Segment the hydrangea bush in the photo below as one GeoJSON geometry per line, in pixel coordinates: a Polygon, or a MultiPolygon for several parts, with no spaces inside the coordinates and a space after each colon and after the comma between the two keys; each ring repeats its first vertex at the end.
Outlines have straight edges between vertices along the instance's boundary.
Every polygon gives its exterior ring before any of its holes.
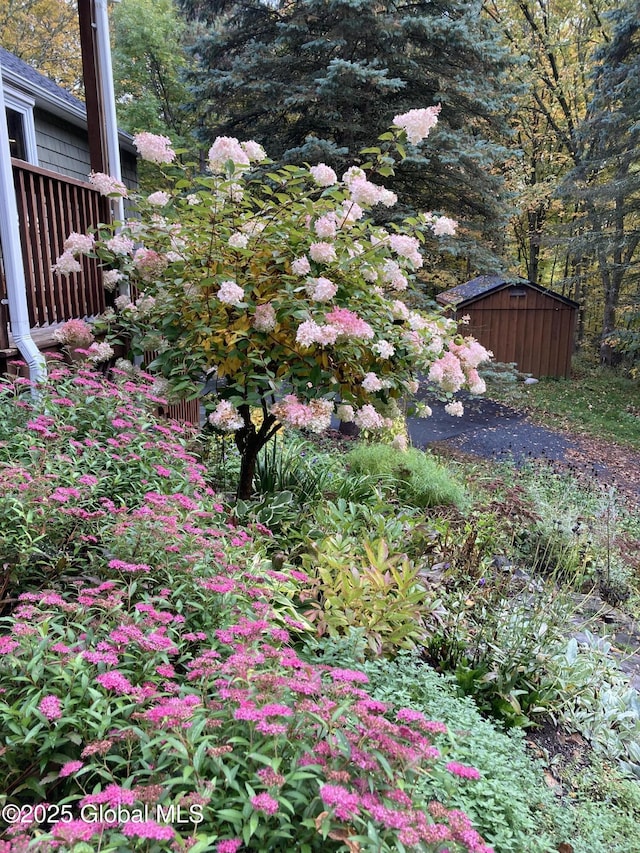
{"type": "MultiPolygon", "coordinates": [[[[420,248],[426,239],[455,233],[455,220],[429,212],[382,228],[372,216],[378,208],[393,208],[398,198],[372,178],[392,175],[397,159],[405,156],[404,143],[420,146],[437,120],[437,106],[395,117],[393,130],[380,137],[379,146],[361,152],[362,160],[339,178],[330,166],[289,166],[271,172],[264,150],[256,143],[220,136],[209,149],[206,172],[181,164],[166,138],[142,133],[135,137],[140,154],[162,170],[163,191],[129,197],[133,218],[112,228],[101,228],[93,241],[72,238],[55,267],[63,275],[80,253],[96,255],[102,260],[105,285],[123,291],[116,301],[117,313],[107,312],[103,321],[113,334],[126,332],[136,353],[155,352],[153,366],[180,395],[197,394],[205,381],[213,396],[209,419],[218,430],[232,432],[242,456],[239,497],[250,496],[257,453],[283,424],[318,432],[328,427],[333,414],[366,430],[392,425],[399,397],[416,392],[418,377],[425,376],[450,394],[464,387],[478,393],[484,389],[476,367],[489,356],[477,342],[457,335],[455,322],[437,314],[426,315],[410,309],[403,299],[412,278],[424,263],[420,248]],[[263,414],[259,427],[252,419],[252,408],[263,414]]],[[[92,176],[98,190],[112,196],[126,193],[105,176],[92,176]]]]}

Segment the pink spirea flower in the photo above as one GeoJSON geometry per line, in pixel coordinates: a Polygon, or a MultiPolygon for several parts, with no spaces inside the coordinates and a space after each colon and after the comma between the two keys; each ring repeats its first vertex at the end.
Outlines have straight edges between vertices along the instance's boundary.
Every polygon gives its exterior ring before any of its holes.
{"type": "Polygon", "coordinates": [[[320,163],[319,165],[313,166],[309,170],[316,184],[322,187],[327,187],[337,183],[337,176],[334,170],[324,163],[320,163]]]}
{"type": "Polygon", "coordinates": [[[100,805],[102,804],[111,806],[124,805],[133,805],[136,801],[136,795],[133,790],[120,787],[113,783],[108,785],[101,791],[95,794],[87,795],[81,799],[80,806],[91,805],[100,805]]]}
{"type": "Polygon", "coordinates": [[[44,697],[39,704],[38,709],[48,720],[52,721],[62,717],[62,710],[60,705],[60,701],[58,697],[50,694],[44,697]]]}
{"type": "Polygon", "coordinates": [[[0,655],[11,654],[15,649],[19,647],[20,643],[6,636],[0,636],[0,655]]]}
{"type": "Polygon", "coordinates": [[[136,564],[114,559],[109,562],[108,566],[113,569],[129,573],[146,572],[151,572],[151,567],[147,564],[136,564]]]}
{"type": "MultiPolygon", "coordinates": [[[[66,821],[59,821],[52,825],[51,829],[51,833],[56,840],[61,840],[72,846],[76,842],[88,842],[94,835],[102,833],[105,827],[105,823],[98,821],[87,821],[80,819],[66,821]]],[[[9,851],[15,848],[8,848],[9,851]]],[[[0,846],[0,851],[4,852],[0,846]]]]}
{"type": "Polygon", "coordinates": [[[114,196],[126,198],[128,194],[126,186],[120,181],[104,173],[91,172],[89,175],[89,181],[98,191],[101,195],[108,196],[114,196]]]}
{"type": "Polygon", "coordinates": [[[422,109],[415,109],[411,110],[406,113],[395,116],[393,120],[393,125],[406,131],[408,141],[413,144],[417,144],[427,138],[431,130],[437,123],[439,114],[441,110],[441,106],[437,105],[422,109]]]}
{"type": "Polygon", "coordinates": [[[481,774],[477,769],[470,766],[464,765],[458,762],[450,762],[445,765],[448,772],[461,778],[468,779],[477,780],[481,778],[481,774]]]}
{"type": "Polygon", "coordinates": [[[138,822],[134,821],[125,822],[121,830],[122,834],[128,837],[133,837],[157,840],[172,840],[175,836],[175,830],[169,825],[162,825],[152,820],[138,822]]]}
{"type": "Polygon", "coordinates": [[[84,766],[84,762],[75,760],[65,763],[58,774],[60,778],[64,778],[74,774],[75,773],[84,766]]]}
{"type": "Polygon", "coordinates": [[[218,842],[216,848],[216,853],[235,853],[239,850],[242,845],[242,840],[238,838],[233,839],[225,839],[218,842]]]}
{"type": "Polygon", "coordinates": [[[270,815],[276,814],[279,809],[279,804],[277,800],[267,793],[266,792],[256,795],[251,798],[251,803],[255,810],[270,815]]]}
{"type": "Polygon", "coordinates": [[[140,155],[143,159],[157,164],[170,163],[175,159],[176,155],[172,148],[171,140],[167,136],[153,134],[148,132],[143,132],[134,135],[134,143],[140,155]]]}
{"type": "Polygon", "coordinates": [[[71,251],[65,251],[62,255],[58,257],[56,262],[52,267],[52,272],[61,275],[69,275],[73,273],[77,273],[82,272],[82,266],[71,251]]]}
{"type": "Polygon", "coordinates": [[[351,792],[342,786],[338,785],[325,785],[320,788],[320,796],[324,804],[334,808],[336,816],[341,820],[348,820],[359,813],[360,799],[359,795],[351,792]]]}
{"type": "Polygon", "coordinates": [[[114,670],[97,675],[95,681],[106,689],[111,690],[119,694],[127,695],[134,692],[134,688],[130,681],[118,671],[114,670]]]}

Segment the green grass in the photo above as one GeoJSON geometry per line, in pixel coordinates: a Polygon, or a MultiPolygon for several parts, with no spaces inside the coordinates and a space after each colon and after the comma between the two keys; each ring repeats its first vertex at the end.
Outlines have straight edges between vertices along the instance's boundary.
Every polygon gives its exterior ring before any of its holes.
{"type": "Polygon", "coordinates": [[[498,387],[492,384],[488,387],[487,396],[499,400],[517,408],[526,408],[532,419],[544,426],[560,428],[631,446],[640,450],[640,383],[611,370],[595,368],[588,370],[575,370],[572,379],[543,379],[535,385],[526,386],[520,382],[515,385],[498,387]]]}

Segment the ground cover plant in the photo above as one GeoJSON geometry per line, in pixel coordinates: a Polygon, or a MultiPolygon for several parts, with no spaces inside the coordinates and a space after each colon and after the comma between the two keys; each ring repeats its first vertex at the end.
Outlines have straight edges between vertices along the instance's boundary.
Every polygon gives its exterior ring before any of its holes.
{"type": "MultiPolygon", "coordinates": [[[[553,851],[568,839],[577,853],[606,850],[605,829],[615,853],[631,853],[630,828],[638,815],[631,792],[607,768],[610,794],[597,770],[575,798],[558,803],[540,770],[524,753],[522,735],[501,733],[504,712],[492,723],[479,717],[490,695],[508,694],[499,678],[470,684],[466,701],[456,697],[460,681],[445,682],[418,657],[434,637],[454,630],[465,647],[486,645],[507,658],[508,645],[479,614],[483,590],[494,613],[511,592],[495,583],[491,557],[513,539],[502,532],[493,506],[476,502],[472,509],[406,507],[372,479],[355,480],[357,502],[339,496],[351,477],[347,456],[287,433],[280,443],[292,449],[263,478],[267,498],[297,491],[297,525],[272,533],[253,515],[263,498],[248,503],[243,517],[216,492],[213,475],[192,452],[208,444],[175,423],[157,420],[154,379],[129,368],[116,370],[112,381],[84,365],[52,367],[52,384],[34,401],[20,378],[2,385],[1,497],[7,507],[22,505],[22,526],[0,525],[7,578],[0,634],[2,756],[4,816],[23,818],[0,842],[5,850],[123,850],[440,850],[553,851]],[[364,576],[368,565],[378,569],[385,598],[396,596],[398,607],[381,608],[372,587],[360,591],[360,617],[345,620],[346,602],[322,611],[334,630],[320,631],[313,605],[354,591],[341,582],[359,565],[364,576]],[[302,474],[310,469],[322,488],[309,490],[302,474]],[[617,813],[606,805],[607,795],[625,804],[617,813]],[[461,575],[452,586],[453,565],[461,575]]],[[[563,670],[562,702],[602,729],[606,718],[594,715],[579,675],[563,670]]],[[[528,666],[542,668],[540,641],[530,646],[524,618],[516,629],[526,656],[511,665],[526,696],[528,666]]],[[[616,757],[634,760],[624,746],[616,757]]]]}
{"type": "Polygon", "coordinates": [[[20,395],[21,379],[3,385],[2,498],[8,501],[20,493],[29,523],[52,534],[64,561],[52,564],[25,534],[25,551],[10,543],[3,555],[10,573],[0,637],[2,681],[0,715],[4,747],[0,759],[5,786],[2,817],[13,824],[1,849],[77,849],[78,842],[102,850],[248,849],[352,850],[439,849],[489,851],[463,812],[413,796],[416,780],[424,773],[475,780],[476,770],[447,760],[446,725],[369,698],[361,671],[309,663],[297,654],[292,641],[312,628],[291,606],[308,582],[305,574],[290,567],[276,572],[259,541],[270,533],[258,524],[249,530],[237,523],[205,481],[202,467],[188,451],[182,426],[157,421],[141,400],[157,404],[150,377],[118,373],[116,383],[83,366],[51,370],[51,385],[34,398],[20,395]],[[86,472],[99,454],[109,459],[104,475],[86,472]],[[76,453],[62,453],[63,441],[76,453]],[[164,453],[164,466],[153,454],[164,453]]]}

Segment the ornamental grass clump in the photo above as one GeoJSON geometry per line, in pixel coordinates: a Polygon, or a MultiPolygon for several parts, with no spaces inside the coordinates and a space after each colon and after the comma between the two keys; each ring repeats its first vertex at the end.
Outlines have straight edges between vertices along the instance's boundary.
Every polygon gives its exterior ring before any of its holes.
{"type": "MultiPolygon", "coordinates": [[[[241,456],[238,497],[251,496],[257,454],[283,425],[318,433],[329,427],[332,415],[370,431],[392,426],[399,413],[397,401],[416,390],[418,373],[450,395],[464,387],[477,394],[484,388],[476,367],[490,356],[475,340],[457,335],[456,322],[439,314],[422,314],[408,307],[402,298],[416,272],[423,266],[422,244],[455,234],[455,221],[430,212],[382,228],[373,213],[396,205],[397,197],[372,179],[390,177],[397,162],[405,157],[405,143],[419,147],[437,120],[438,108],[432,107],[395,117],[393,129],[379,138],[379,145],[362,152],[362,162],[340,177],[328,166],[301,167],[290,165],[272,172],[264,150],[257,143],[220,136],[209,149],[207,172],[194,165],[181,165],[162,137],[153,142],[149,133],[137,137],[139,151],[161,172],[163,190],[147,196],[129,193],[132,220],[100,228],[91,245],[73,241],[70,256],[88,254],[101,260],[105,285],[127,287],[134,296],[120,295],[96,327],[120,339],[124,333],[135,353],[157,352],[150,369],[166,378],[178,394],[195,396],[206,387],[210,424],[220,432],[233,434],[241,456]],[[260,411],[259,423],[251,414],[260,411]]],[[[107,195],[122,194],[109,180],[97,185],[107,195]]]]}

